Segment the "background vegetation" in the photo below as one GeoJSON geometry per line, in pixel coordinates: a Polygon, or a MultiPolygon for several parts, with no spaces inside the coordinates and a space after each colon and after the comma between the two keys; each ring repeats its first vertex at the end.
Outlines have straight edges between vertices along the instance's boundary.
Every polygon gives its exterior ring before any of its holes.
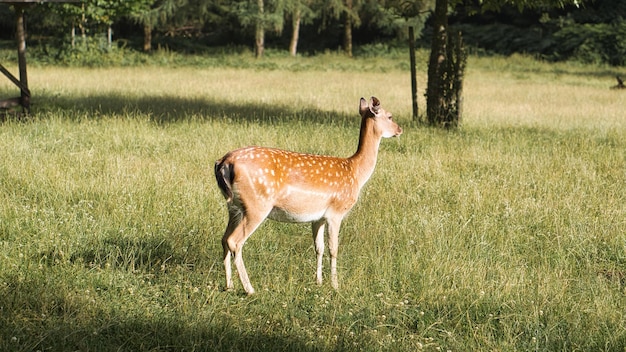
{"type": "MultiPolygon", "coordinates": [[[[249,52],[184,57],[169,50],[136,57],[131,60],[146,61],[140,66],[74,67],[32,64],[29,80],[33,96],[33,115],[26,121],[5,120],[0,132],[0,351],[158,351],[162,350],[243,351],[391,351],[557,350],[625,351],[626,345],[626,138],[625,96],[622,91],[608,89],[619,70],[571,63],[547,64],[517,54],[507,58],[470,56],[467,74],[463,128],[453,132],[412,126],[406,59],[391,55],[350,58],[331,53],[295,59],[278,52],[256,61],[249,52]],[[383,141],[377,169],[342,228],[339,261],[340,290],[314,284],[315,257],[309,226],[266,222],[246,244],[246,264],[258,294],[247,298],[237,282],[236,292],[224,292],[220,240],[228,216],[212,174],[212,162],[230,149],[255,143],[302,151],[347,156],[353,152],[358,138],[358,98],[376,95],[406,130],[401,138],[383,141]]],[[[9,81],[0,81],[0,97],[14,93],[9,81]]],[[[418,77],[418,87],[425,87],[425,68],[418,77]]],[[[418,62],[426,63],[427,52],[420,52],[418,62]]]]}
{"type": "MultiPolygon", "coordinates": [[[[351,28],[350,41],[356,48],[383,44],[384,48],[406,48],[407,26],[415,27],[418,46],[429,47],[431,31],[430,21],[434,0],[414,1],[419,11],[403,18],[399,11],[403,3],[398,1],[336,0],[264,0],[264,12],[259,14],[258,1],[186,0],[138,0],[132,1],[92,0],[83,2],[83,6],[58,4],[36,5],[27,10],[27,21],[31,54],[46,60],[63,63],[80,61],[88,51],[127,56],[129,52],[163,48],[173,51],[204,55],[213,53],[216,47],[229,46],[254,52],[257,26],[265,31],[265,48],[281,51],[291,51],[295,32],[299,35],[293,54],[307,55],[347,50],[346,28],[351,28]]],[[[626,61],[626,3],[620,0],[598,0],[581,2],[578,6],[555,7],[561,1],[547,1],[544,8],[531,1],[495,1],[452,1],[455,5],[450,10],[451,29],[463,31],[467,46],[477,53],[494,53],[503,54],[524,53],[552,61],[574,60],[581,62],[622,66],[626,61]],[[497,6],[498,12],[488,10],[497,6]],[[522,12],[517,7],[526,6],[522,12]]],[[[0,5],[0,39],[13,39],[15,30],[13,8],[7,5],[0,5]]]]}

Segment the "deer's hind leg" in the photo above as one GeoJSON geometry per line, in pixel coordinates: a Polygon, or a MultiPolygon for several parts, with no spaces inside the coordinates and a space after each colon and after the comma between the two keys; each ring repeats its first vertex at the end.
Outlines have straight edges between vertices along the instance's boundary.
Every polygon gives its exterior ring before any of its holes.
{"type": "Polygon", "coordinates": [[[234,286],[232,281],[231,266],[231,255],[234,255],[234,262],[241,282],[247,294],[251,295],[255,292],[246,270],[242,255],[242,250],[246,241],[263,221],[269,212],[265,212],[260,216],[254,216],[241,212],[229,211],[229,223],[222,239],[222,243],[224,251],[224,262],[226,274],[226,288],[231,290],[234,286]]]}
{"type": "Polygon", "coordinates": [[[222,238],[223,254],[223,259],[225,271],[226,281],[226,290],[231,290],[235,288],[232,281],[232,277],[231,256],[234,252],[232,252],[230,247],[227,241],[241,222],[242,218],[242,214],[237,210],[229,210],[229,219],[227,227],[224,234],[222,238]]]}

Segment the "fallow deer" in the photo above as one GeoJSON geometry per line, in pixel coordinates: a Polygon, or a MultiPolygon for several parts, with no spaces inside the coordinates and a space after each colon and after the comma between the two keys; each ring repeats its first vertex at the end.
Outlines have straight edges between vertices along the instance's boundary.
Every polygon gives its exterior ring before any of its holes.
{"type": "Polygon", "coordinates": [[[263,221],[267,218],[283,222],[311,222],[317,260],[316,280],[318,284],[322,284],[322,261],[324,249],[324,227],[328,224],[328,245],[331,257],[331,280],[333,288],[338,289],[337,268],[338,236],[342,220],[357,201],[360,191],[374,171],[381,139],[398,136],[404,132],[392,118],[392,114],[382,108],[378,99],[372,96],[369,103],[361,97],[359,111],[362,118],[358,148],[355,154],[348,158],[306,154],[264,147],[248,147],[231,151],[215,163],[215,173],[218,185],[227,203],[229,217],[228,224],[222,239],[223,255],[226,277],[226,289],[233,289],[231,261],[232,256],[242,284],[247,294],[254,294],[254,289],[250,282],[242,256],[242,249],[246,241],[263,221]]]}

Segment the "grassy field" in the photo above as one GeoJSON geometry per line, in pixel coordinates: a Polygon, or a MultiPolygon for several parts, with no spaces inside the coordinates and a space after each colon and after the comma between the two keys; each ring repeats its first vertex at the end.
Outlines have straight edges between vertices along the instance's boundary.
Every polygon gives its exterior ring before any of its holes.
{"type": "MultiPolygon", "coordinates": [[[[626,351],[626,92],[610,90],[616,69],[541,63],[523,57],[470,59],[465,87],[465,116],[461,130],[449,132],[416,126],[410,119],[410,80],[403,59],[346,59],[332,54],[309,58],[272,57],[259,62],[240,58],[243,67],[213,66],[77,68],[33,66],[29,73],[34,115],[27,122],[6,121],[0,125],[0,351],[352,351],[626,351]],[[340,230],[339,291],[332,290],[326,274],[323,286],[315,285],[315,255],[309,225],[265,222],[247,243],[244,257],[257,295],[246,297],[237,279],[235,292],[225,292],[220,242],[228,215],[212,173],[213,162],[230,149],[246,145],[266,145],[301,151],[348,156],[355,150],[358,138],[358,98],[376,95],[406,130],[400,139],[383,140],[376,171],[340,230]]],[[[15,96],[14,88],[0,79],[0,96],[15,96]]],[[[423,66],[417,83],[422,93],[426,83],[423,66]]]]}

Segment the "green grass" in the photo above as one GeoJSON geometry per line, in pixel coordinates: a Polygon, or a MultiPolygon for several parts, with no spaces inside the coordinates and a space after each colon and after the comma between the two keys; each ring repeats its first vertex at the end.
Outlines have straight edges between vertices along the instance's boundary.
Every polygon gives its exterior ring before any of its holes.
{"type": "MultiPolygon", "coordinates": [[[[286,58],[266,59],[274,68],[151,67],[86,69],[40,66],[29,71],[35,113],[28,122],[6,121],[0,127],[0,348],[5,351],[193,351],[474,351],[478,350],[523,351],[626,351],[626,121],[623,92],[610,91],[612,73],[602,68],[539,63],[525,58],[471,58],[465,91],[465,117],[462,130],[450,132],[418,127],[410,122],[409,79],[399,60],[378,58],[387,71],[371,70],[365,60],[320,70],[319,57],[296,59],[312,69],[297,71],[284,67],[286,58]],[[340,231],[339,292],[330,287],[326,262],[324,285],[315,285],[315,257],[309,226],[266,221],[245,245],[244,256],[257,295],[246,297],[237,279],[235,292],[225,292],[220,242],[227,218],[225,205],[213,178],[212,163],[230,149],[250,144],[275,146],[294,150],[347,156],[355,150],[358,136],[358,97],[376,95],[406,130],[400,139],[383,140],[376,171],[340,231]]],[[[2,97],[13,90],[0,82],[2,97]]],[[[417,86],[426,87],[423,74],[417,86]]]]}

